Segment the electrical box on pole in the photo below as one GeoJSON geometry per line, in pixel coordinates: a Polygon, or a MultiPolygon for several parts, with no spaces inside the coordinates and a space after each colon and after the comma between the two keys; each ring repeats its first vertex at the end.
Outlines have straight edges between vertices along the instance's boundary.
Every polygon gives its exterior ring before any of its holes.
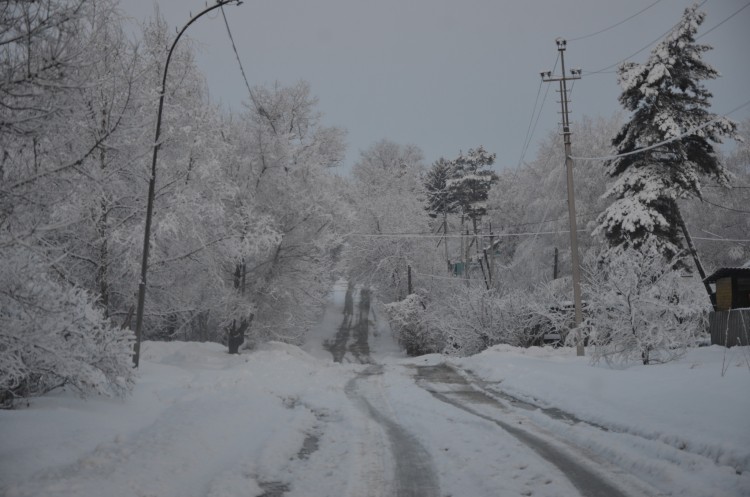
{"type": "Polygon", "coordinates": [[[567,81],[581,79],[581,69],[570,69],[570,75],[566,75],[564,57],[567,41],[559,37],[556,41],[561,62],[562,76],[554,76],[551,71],[541,73],[542,81],[547,82],[559,81],[562,111],[562,123],[565,153],[565,160],[567,179],[568,202],[572,267],[573,291],[574,296],[577,355],[581,356],[585,354],[583,341],[580,327],[582,319],[580,279],[580,267],[577,237],[577,227],[575,209],[575,199],[573,177],[573,162],[571,156],[571,146],[569,117],[567,81]]]}

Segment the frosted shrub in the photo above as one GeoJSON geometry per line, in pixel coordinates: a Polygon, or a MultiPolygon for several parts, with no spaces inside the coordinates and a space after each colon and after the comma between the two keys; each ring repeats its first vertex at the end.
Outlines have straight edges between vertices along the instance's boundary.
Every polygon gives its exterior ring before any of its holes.
{"type": "Polygon", "coordinates": [[[401,301],[385,305],[384,307],[396,339],[409,355],[414,356],[424,354],[441,352],[443,347],[443,341],[442,333],[436,328],[431,328],[424,297],[417,294],[411,294],[401,301]]]}
{"type": "Polygon", "coordinates": [[[93,393],[122,396],[130,390],[133,382],[132,355],[132,333],[112,326],[85,291],[79,288],[60,284],[50,279],[44,271],[46,267],[32,257],[16,253],[5,259],[0,266],[0,407],[10,407],[16,398],[40,395],[62,386],[69,386],[82,396],[93,393]]]}
{"type": "Polygon", "coordinates": [[[440,302],[434,317],[436,327],[441,330],[445,339],[444,353],[449,355],[462,356],[469,356],[480,352],[491,346],[502,342],[500,338],[502,319],[501,309],[499,296],[496,291],[477,286],[467,287],[459,286],[451,296],[440,302]]]}
{"type": "Polygon", "coordinates": [[[603,359],[608,362],[624,364],[638,360],[645,364],[670,361],[682,355],[691,341],[705,330],[705,317],[710,306],[709,300],[701,284],[673,269],[676,261],[667,261],[657,250],[656,246],[650,245],[637,250],[631,248],[614,251],[598,261],[590,261],[586,264],[588,303],[586,326],[589,332],[590,344],[594,345],[592,359],[595,363],[603,359]]]}

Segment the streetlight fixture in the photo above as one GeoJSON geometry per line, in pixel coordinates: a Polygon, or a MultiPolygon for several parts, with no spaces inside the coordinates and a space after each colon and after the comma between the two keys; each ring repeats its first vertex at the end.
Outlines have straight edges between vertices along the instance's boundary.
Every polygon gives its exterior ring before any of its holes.
{"type": "Polygon", "coordinates": [[[144,237],[141,271],[138,296],[135,336],[136,340],[134,348],[133,360],[135,368],[139,367],[140,346],[141,340],[145,298],[150,238],[155,192],[155,186],[157,155],[160,147],[159,141],[161,128],[161,123],[166,86],[166,80],[170,61],[176,45],[182,35],[196,20],[214,9],[220,8],[227,4],[234,3],[238,6],[242,4],[242,0],[216,0],[215,4],[206,8],[191,18],[188,22],[178,33],[170,48],[164,68],[160,94],[158,111],[149,184],[146,219],[144,237]]]}

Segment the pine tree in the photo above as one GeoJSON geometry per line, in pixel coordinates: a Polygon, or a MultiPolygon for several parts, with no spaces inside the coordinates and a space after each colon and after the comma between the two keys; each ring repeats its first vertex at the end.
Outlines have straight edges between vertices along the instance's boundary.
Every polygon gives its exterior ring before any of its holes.
{"type": "Polygon", "coordinates": [[[428,212],[429,216],[434,218],[441,214],[451,214],[456,212],[457,208],[455,201],[449,194],[447,184],[448,180],[451,176],[453,168],[452,163],[441,157],[433,165],[428,171],[425,176],[424,183],[426,198],[426,204],[425,208],[428,212]]]}
{"type": "Polygon", "coordinates": [[[476,149],[470,149],[465,156],[462,152],[452,163],[452,173],[446,184],[451,196],[460,207],[462,213],[474,221],[486,213],[486,204],[491,186],[498,181],[498,176],[488,168],[494,164],[496,154],[489,153],[481,145],[476,149]]]}
{"type": "Polygon", "coordinates": [[[718,72],[702,60],[702,55],[712,47],[696,43],[695,35],[706,15],[695,4],[685,10],[681,20],[660,44],[655,47],[646,63],[640,64],[630,62],[620,65],[617,78],[623,91],[618,100],[633,115],[612,141],[619,156],[605,163],[609,175],[617,179],[605,195],[616,199],[599,217],[596,232],[603,233],[612,247],[639,247],[651,240],[662,255],[670,259],[683,250],[680,228],[687,234],[677,203],[678,199],[694,197],[701,198],[701,177],[710,176],[722,184],[728,183],[728,176],[711,143],[721,143],[722,136],[735,137],[736,123],[709,112],[711,94],[701,81],[718,78],[718,72]],[[633,153],[668,140],[672,141],[641,152],[633,153]]]}

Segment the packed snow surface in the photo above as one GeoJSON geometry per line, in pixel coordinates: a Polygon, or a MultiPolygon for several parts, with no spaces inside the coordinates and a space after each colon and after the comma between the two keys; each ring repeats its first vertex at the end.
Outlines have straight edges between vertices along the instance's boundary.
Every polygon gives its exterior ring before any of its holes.
{"type": "Polygon", "coordinates": [[[375,306],[363,306],[362,291],[348,288],[359,297],[347,304],[347,284],[337,284],[324,318],[303,347],[272,343],[232,356],[220,344],[145,342],[135,393],[127,399],[94,398],[84,401],[63,390],[0,414],[0,494],[7,496],[175,497],[340,496],[421,495],[482,497],[500,495],[568,496],[596,494],[565,471],[569,463],[627,495],[748,496],[750,487],[750,348],[699,347],[675,363],[617,369],[594,365],[567,349],[495,347],[474,357],[455,360],[437,355],[406,359],[396,347],[375,306]],[[340,345],[339,363],[332,360],[334,348],[340,345]]]}

